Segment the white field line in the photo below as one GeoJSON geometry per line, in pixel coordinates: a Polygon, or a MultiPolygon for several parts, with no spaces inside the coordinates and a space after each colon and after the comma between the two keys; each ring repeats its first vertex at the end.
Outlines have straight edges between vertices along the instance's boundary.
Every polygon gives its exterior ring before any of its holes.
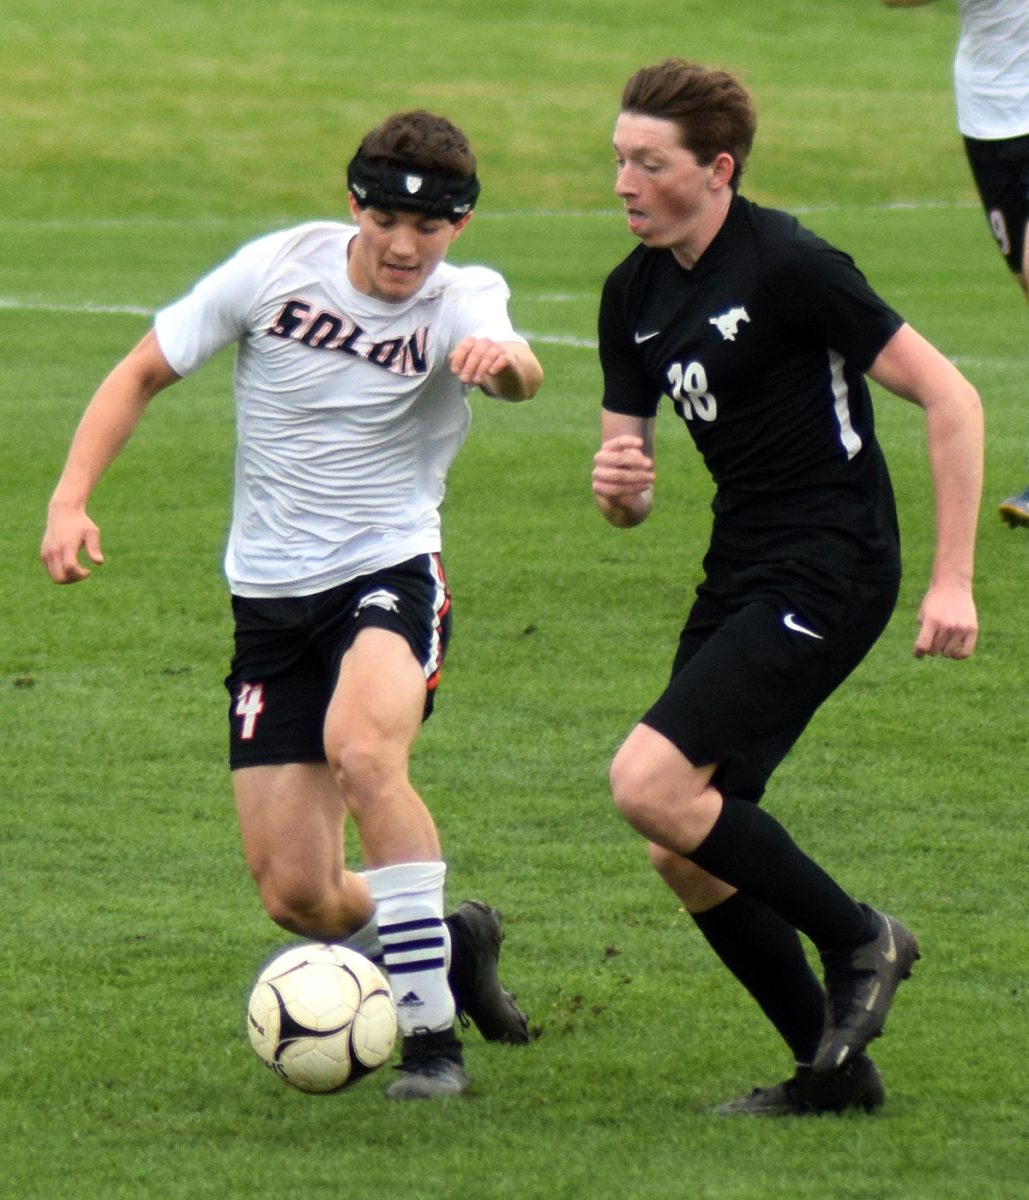
{"type": "Polygon", "coordinates": [[[595,351],[599,348],[596,339],[577,337],[573,335],[559,334],[536,333],[525,330],[521,330],[522,335],[533,345],[540,344],[595,351]]]}
{"type": "MultiPolygon", "coordinates": [[[[17,298],[0,296],[0,310],[25,311],[87,316],[104,315],[125,315],[150,318],[156,310],[136,305],[116,305],[87,302],[77,303],[53,303],[38,301],[22,301],[17,298]]],[[[558,333],[543,333],[521,330],[522,334],[534,345],[546,345],[597,352],[597,339],[558,333]]],[[[954,356],[951,361],[963,369],[1025,370],[1025,361],[1013,358],[984,358],[968,356],[954,356]]],[[[553,299],[547,296],[526,297],[529,301],[553,299]]]]}
{"type": "MultiPolygon", "coordinates": [[[[121,305],[103,304],[86,301],[81,303],[62,303],[26,300],[0,295],[0,310],[78,315],[126,315],[151,318],[156,310],[136,305],[121,305]]],[[[597,345],[596,340],[576,337],[571,335],[534,333],[525,332],[524,336],[534,343],[595,350],[597,345]]]]}
{"type": "MultiPolygon", "coordinates": [[[[0,296],[0,310],[33,311],[77,315],[128,315],[150,318],[155,310],[133,305],[107,305],[90,303],[74,304],[53,304],[41,302],[22,302],[14,298],[0,296]]],[[[522,334],[532,345],[545,345],[597,352],[597,340],[568,334],[544,333],[522,330],[522,334]]],[[[955,356],[950,360],[961,369],[981,370],[1025,370],[1025,361],[1012,358],[986,358],[971,356],[955,356]]],[[[535,297],[538,301],[547,297],[535,297]]]]}
{"type": "Polygon", "coordinates": [[[79,303],[62,303],[26,300],[10,297],[0,296],[0,309],[81,315],[127,315],[152,317],[156,309],[133,305],[115,305],[95,303],[87,301],[79,303]]]}

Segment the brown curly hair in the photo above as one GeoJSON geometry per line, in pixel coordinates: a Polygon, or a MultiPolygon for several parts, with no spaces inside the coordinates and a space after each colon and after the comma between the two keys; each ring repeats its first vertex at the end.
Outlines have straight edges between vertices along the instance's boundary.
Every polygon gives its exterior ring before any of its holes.
{"type": "Polygon", "coordinates": [[[476,173],[476,160],[466,137],[461,130],[444,117],[420,109],[395,113],[364,136],[357,153],[371,161],[392,167],[415,168],[426,172],[454,178],[471,178],[476,173]]]}

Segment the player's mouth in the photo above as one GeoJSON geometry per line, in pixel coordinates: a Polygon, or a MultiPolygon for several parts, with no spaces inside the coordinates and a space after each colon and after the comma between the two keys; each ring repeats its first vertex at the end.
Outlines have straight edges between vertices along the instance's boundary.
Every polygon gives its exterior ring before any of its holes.
{"type": "Polygon", "coordinates": [[[413,288],[418,286],[421,280],[420,267],[406,264],[396,264],[384,262],[381,266],[381,278],[383,286],[405,293],[413,288]]]}
{"type": "Polygon", "coordinates": [[[646,215],[640,210],[629,207],[626,211],[627,221],[630,232],[634,234],[638,234],[644,225],[646,220],[646,215]]]}

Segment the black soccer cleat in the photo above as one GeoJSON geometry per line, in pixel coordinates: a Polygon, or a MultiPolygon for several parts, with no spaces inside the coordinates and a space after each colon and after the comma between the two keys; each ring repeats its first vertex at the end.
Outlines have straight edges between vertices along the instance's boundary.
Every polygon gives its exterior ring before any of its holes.
{"type": "Polygon", "coordinates": [[[530,1039],[527,1016],[516,1004],[514,996],[502,987],[498,973],[500,949],[503,936],[500,914],[481,900],[468,900],[459,905],[455,911],[444,919],[451,936],[451,961],[448,980],[461,1024],[466,1027],[470,1018],[485,1040],[513,1044],[527,1044],[530,1039]]]}
{"type": "Polygon", "coordinates": [[[401,1060],[395,1069],[401,1073],[385,1090],[386,1099],[394,1100],[442,1099],[463,1094],[471,1083],[464,1067],[461,1046],[452,1029],[436,1033],[417,1033],[403,1038],[401,1060]]]}
{"type": "Polygon", "coordinates": [[[856,1110],[870,1113],[881,1107],[885,1100],[885,1090],[880,1074],[871,1059],[863,1053],[854,1056],[843,1068],[816,1076],[810,1067],[800,1067],[792,1078],[768,1088],[756,1088],[748,1096],[722,1104],[713,1110],[716,1115],[781,1116],[812,1116],[856,1110]]]}
{"type": "Polygon", "coordinates": [[[862,1052],[871,1041],[880,1035],[899,983],[910,976],[913,965],[921,956],[915,936],[901,922],[886,914],[869,910],[877,917],[880,927],[877,937],[848,952],[823,954],[826,994],[826,1027],[814,1059],[813,1070],[821,1074],[841,1068],[862,1052]]]}

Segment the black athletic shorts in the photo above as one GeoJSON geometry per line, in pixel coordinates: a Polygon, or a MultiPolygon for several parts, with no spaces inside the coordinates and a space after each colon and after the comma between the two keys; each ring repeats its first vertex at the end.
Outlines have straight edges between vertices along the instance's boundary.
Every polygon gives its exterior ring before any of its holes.
{"type": "Polygon", "coordinates": [[[964,142],[971,170],[994,236],[1003,255],[1013,272],[1019,273],[1023,270],[1026,231],[1029,220],[1029,134],[1023,136],[993,141],[965,138],[964,142]]]}
{"type": "Polygon", "coordinates": [[[767,567],[742,568],[711,563],[681,634],[669,685],[641,722],[666,736],[696,766],[718,765],[712,783],[725,794],[758,802],[773,771],[787,754],[821,704],[860,663],[885,628],[896,603],[899,582],[892,578],[860,582],[824,574],[808,565],[784,563],[771,572],[767,567]]]}
{"type": "Polygon", "coordinates": [[[391,630],[404,637],[424,670],[426,681],[425,717],[430,715],[450,632],[450,598],[439,556],[424,555],[311,596],[276,598],[231,597],[235,626],[235,651],[225,684],[229,692],[230,767],[324,761],[323,724],[344,654],[362,629],[371,626],[391,630]]]}

